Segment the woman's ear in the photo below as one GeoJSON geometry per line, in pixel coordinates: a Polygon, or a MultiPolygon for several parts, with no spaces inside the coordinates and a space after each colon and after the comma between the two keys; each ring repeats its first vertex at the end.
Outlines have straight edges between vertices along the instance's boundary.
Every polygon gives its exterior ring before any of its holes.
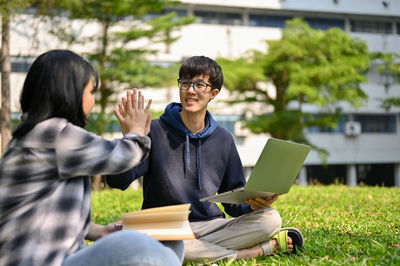
{"type": "Polygon", "coordinates": [[[214,89],[211,91],[210,100],[211,101],[213,99],[219,94],[219,90],[218,89],[214,89]]]}

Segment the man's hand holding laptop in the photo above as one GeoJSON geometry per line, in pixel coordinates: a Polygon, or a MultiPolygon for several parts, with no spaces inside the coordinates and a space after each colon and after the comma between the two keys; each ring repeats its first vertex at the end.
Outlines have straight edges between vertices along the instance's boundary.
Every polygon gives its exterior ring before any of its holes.
{"type": "Polygon", "coordinates": [[[276,201],[278,199],[278,195],[276,193],[274,196],[267,198],[259,198],[259,197],[252,199],[247,200],[246,203],[250,205],[250,208],[254,211],[256,211],[265,208],[271,208],[272,203],[276,201]]]}

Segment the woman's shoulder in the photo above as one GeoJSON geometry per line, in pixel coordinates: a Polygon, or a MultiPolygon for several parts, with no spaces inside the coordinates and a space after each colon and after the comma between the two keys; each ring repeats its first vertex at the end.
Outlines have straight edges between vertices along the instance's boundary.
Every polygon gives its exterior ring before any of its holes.
{"type": "Polygon", "coordinates": [[[60,134],[62,132],[66,129],[74,131],[80,131],[85,129],[76,126],[66,120],[68,119],[53,117],[55,118],[50,118],[43,121],[39,123],[29,132],[21,139],[22,143],[26,146],[36,146],[45,148],[49,146],[53,146],[57,138],[60,134]]]}
{"type": "Polygon", "coordinates": [[[54,117],[55,118],[50,118],[39,123],[33,128],[32,132],[36,135],[40,135],[44,138],[46,139],[55,138],[59,133],[65,129],[65,128],[70,127],[74,128],[75,126],[66,119],[62,118],[54,117]]]}
{"type": "Polygon", "coordinates": [[[71,123],[66,119],[64,118],[54,117],[45,120],[39,123],[38,123],[36,127],[43,128],[62,128],[70,124],[72,125],[72,123],[71,123]]]}

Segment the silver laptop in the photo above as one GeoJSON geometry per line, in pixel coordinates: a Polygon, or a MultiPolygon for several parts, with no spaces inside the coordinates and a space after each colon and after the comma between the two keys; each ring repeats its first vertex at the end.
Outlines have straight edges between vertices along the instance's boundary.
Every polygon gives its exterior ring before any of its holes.
{"type": "Polygon", "coordinates": [[[301,168],[311,148],[310,146],[273,138],[269,138],[250,175],[245,187],[214,195],[200,199],[200,201],[219,202],[225,203],[242,204],[247,200],[258,197],[265,198],[269,198],[276,194],[284,194],[288,192],[301,168]]]}

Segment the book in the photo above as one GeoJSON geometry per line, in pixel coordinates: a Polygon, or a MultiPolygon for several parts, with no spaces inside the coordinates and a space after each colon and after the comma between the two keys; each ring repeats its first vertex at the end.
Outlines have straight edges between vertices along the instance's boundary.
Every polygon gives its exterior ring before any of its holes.
{"type": "Polygon", "coordinates": [[[146,209],[139,211],[127,213],[123,214],[122,218],[123,228],[125,230],[135,230],[146,234],[161,241],[186,240],[196,239],[190,225],[188,218],[190,211],[190,204],[181,204],[179,205],[175,205],[160,207],[146,209]]]}

